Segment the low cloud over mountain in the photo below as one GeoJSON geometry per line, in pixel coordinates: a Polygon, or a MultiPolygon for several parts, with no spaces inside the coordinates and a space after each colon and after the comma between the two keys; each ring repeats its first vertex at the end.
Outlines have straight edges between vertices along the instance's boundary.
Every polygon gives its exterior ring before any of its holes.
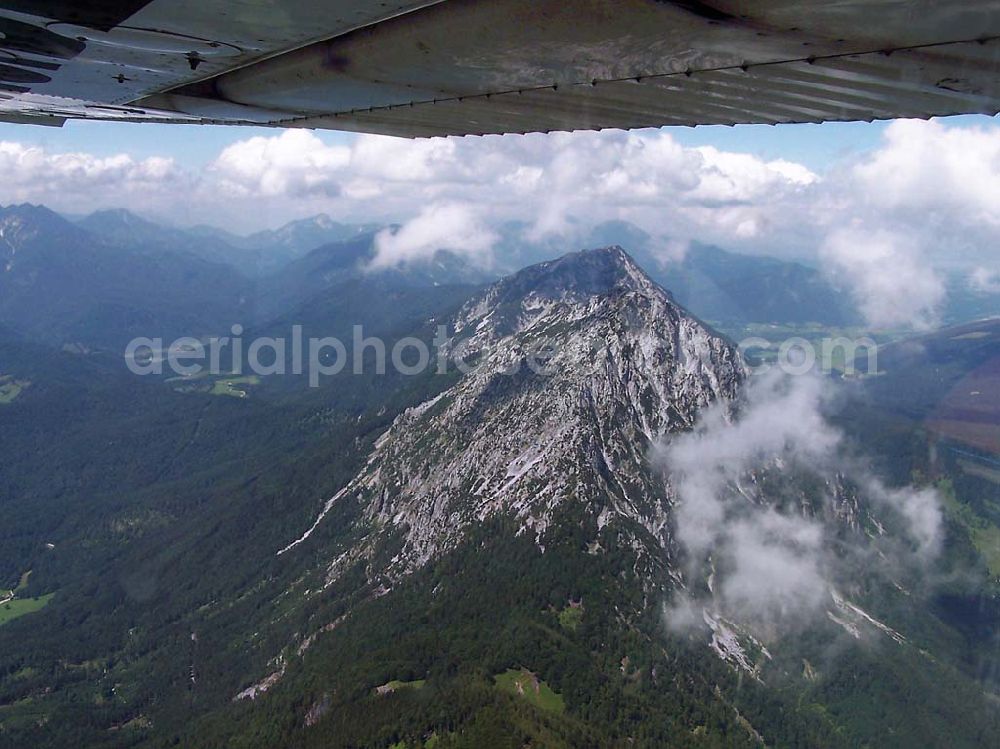
{"type": "Polygon", "coordinates": [[[833,606],[835,592],[851,587],[860,568],[886,568],[902,578],[925,570],[941,548],[943,525],[941,502],[934,489],[889,488],[845,452],[841,433],[824,416],[834,395],[830,382],[815,376],[791,377],[774,372],[751,380],[737,405],[719,404],[705,411],[694,430],[663,441],[656,450],[661,467],[677,487],[676,533],[687,554],[687,572],[695,582],[674,604],[667,621],[682,628],[701,620],[700,609],[773,632],[811,624],[833,606]]]}

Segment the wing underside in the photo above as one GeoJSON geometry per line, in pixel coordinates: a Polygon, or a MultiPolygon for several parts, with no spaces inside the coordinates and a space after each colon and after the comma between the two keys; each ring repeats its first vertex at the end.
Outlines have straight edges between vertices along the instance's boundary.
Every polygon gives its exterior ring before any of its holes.
{"type": "Polygon", "coordinates": [[[821,0],[408,0],[320,2],[309,0],[0,0],[0,121],[60,124],[68,118],[338,129],[413,137],[677,125],[846,121],[974,113],[995,114],[1000,110],[1000,5],[981,1],[821,0]]]}

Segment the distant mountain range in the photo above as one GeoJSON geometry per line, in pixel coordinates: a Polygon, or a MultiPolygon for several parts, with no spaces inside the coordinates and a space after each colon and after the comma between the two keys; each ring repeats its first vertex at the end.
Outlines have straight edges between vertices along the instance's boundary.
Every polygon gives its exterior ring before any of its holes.
{"type": "MultiPolygon", "coordinates": [[[[78,343],[115,348],[138,334],[203,335],[225,331],[234,322],[260,327],[270,319],[285,318],[304,305],[315,311],[326,306],[321,299],[351,282],[356,290],[370,287],[374,299],[386,289],[474,286],[583,247],[622,245],[675,300],[698,318],[736,334],[748,326],[765,324],[837,327],[863,324],[848,293],[831,285],[819,270],[797,262],[734,253],[712,246],[693,243],[681,257],[665,257],[658,240],[627,222],[608,222],[580,235],[569,248],[560,240],[528,240],[524,224],[502,225],[494,265],[484,268],[457,252],[439,251],[428,260],[372,271],[375,235],[387,226],[341,224],[323,214],[244,237],[205,226],[184,229],[160,225],[124,210],[101,211],[71,222],[40,206],[21,205],[0,209],[0,322],[23,334],[58,345],[78,343]]],[[[952,279],[945,321],[962,321],[1000,311],[1000,295],[977,293],[958,277],[952,279]]]]}
{"type": "MultiPolygon", "coordinates": [[[[618,245],[626,247],[655,280],[669,290],[676,300],[700,318],[733,330],[751,324],[802,325],[812,323],[829,327],[860,326],[864,323],[848,290],[834,286],[818,269],[802,263],[765,256],[741,254],[698,242],[690,243],[682,257],[664,256],[662,238],[655,238],[631,223],[613,220],[578,234],[570,247],[564,239],[530,239],[527,225],[513,221],[500,227],[495,264],[487,269],[471,263],[454,253],[438,252],[430,262],[414,263],[384,274],[401,284],[414,286],[491,281],[531,264],[558,257],[573,249],[618,245]]],[[[348,277],[357,278],[374,255],[372,244],[375,234],[388,227],[376,224],[351,224],[338,222],[322,214],[245,236],[206,226],[179,229],[161,226],[123,210],[102,211],[79,220],[78,224],[116,246],[142,251],[157,250],[193,254],[209,261],[227,263],[248,277],[266,280],[262,310],[268,314],[286,306],[274,301],[284,295],[298,301],[348,277]]],[[[1000,293],[975,289],[963,273],[947,274],[948,295],[940,318],[951,325],[1000,313],[1000,293]]]]}
{"type": "MultiPolygon", "coordinates": [[[[95,234],[43,207],[25,205],[0,209],[0,323],[27,337],[56,346],[71,343],[117,348],[134,336],[199,336],[224,329],[246,317],[251,305],[246,279],[231,266],[202,259],[182,243],[123,242],[122,233],[95,234]]],[[[136,222],[132,231],[146,236],[157,231],[136,222]]]]}
{"type": "Polygon", "coordinates": [[[336,222],[324,215],[293,221],[276,230],[266,230],[246,236],[237,235],[221,229],[202,225],[187,229],[167,227],[147,220],[123,209],[100,211],[80,219],[76,223],[98,237],[114,245],[142,251],[183,250],[212,261],[228,263],[250,277],[265,275],[323,245],[345,241],[375,231],[378,227],[374,225],[349,225],[336,222]]]}

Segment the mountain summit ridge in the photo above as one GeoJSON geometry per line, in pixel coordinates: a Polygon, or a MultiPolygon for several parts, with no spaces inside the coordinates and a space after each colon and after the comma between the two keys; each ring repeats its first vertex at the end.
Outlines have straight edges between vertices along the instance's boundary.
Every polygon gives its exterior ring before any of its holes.
{"type": "Polygon", "coordinates": [[[552,260],[539,263],[507,276],[494,285],[498,292],[525,292],[530,290],[537,294],[543,294],[550,291],[573,292],[583,295],[609,293],[619,286],[646,291],[656,284],[621,245],[613,244],[607,246],[573,252],[552,260]]]}

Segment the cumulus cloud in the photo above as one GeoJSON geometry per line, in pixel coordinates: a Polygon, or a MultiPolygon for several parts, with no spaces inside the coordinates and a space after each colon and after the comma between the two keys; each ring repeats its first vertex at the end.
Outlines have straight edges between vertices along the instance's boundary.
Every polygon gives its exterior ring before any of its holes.
{"type": "Polygon", "coordinates": [[[746,203],[759,202],[773,191],[812,185],[818,181],[819,177],[803,165],[783,160],[764,161],[750,154],[724,152],[712,147],[702,147],[695,150],[703,157],[704,173],[695,192],[698,198],[711,202],[725,203],[729,202],[746,203]]]}
{"type": "Polygon", "coordinates": [[[336,196],[339,192],[339,172],[351,162],[351,149],[346,147],[328,146],[313,133],[300,130],[288,130],[274,137],[254,137],[225,148],[210,168],[226,191],[242,196],[256,197],[299,196],[317,194],[336,196]]]}
{"type": "Polygon", "coordinates": [[[488,265],[491,250],[499,238],[482,223],[474,208],[464,204],[452,203],[441,203],[426,207],[421,213],[400,228],[383,230],[375,237],[375,255],[370,264],[371,268],[393,267],[431,258],[441,249],[474,259],[481,265],[488,265]]]}
{"type": "Polygon", "coordinates": [[[889,488],[845,457],[842,437],[823,415],[832,403],[831,384],[815,376],[790,377],[774,372],[752,379],[734,416],[723,403],[706,410],[693,432],[677,436],[657,449],[657,458],[677,494],[676,535],[686,555],[687,592],[676,600],[668,618],[674,623],[691,624],[693,610],[700,607],[737,622],[773,631],[806,623],[831,600],[831,593],[849,580],[849,564],[866,554],[867,537],[857,531],[854,552],[846,551],[841,537],[835,550],[831,541],[846,524],[865,524],[868,512],[881,526],[893,528],[899,538],[887,538],[882,550],[892,550],[900,564],[924,564],[934,559],[941,541],[941,513],[938,495],[932,489],[889,488]]]}
{"type": "Polygon", "coordinates": [[[228,148],[211,167],[232,192],[273,196],[282,193],[321,199],[335,186],[333,207],[361,218],[397,220],[412,217],[430,203],[462,202],[488,208],[492,220],[526,220],[531,226],[531,240],[568,233],[579,219],[591,222],[623,218],[634,222],[653,234],[663,234],[666,226],[675,239],[723,239],[731,230],[752,234],[768,224],[759,208],[814,182],[818,177],[802,166],[780,161],[765,161],[751,155],[683,147],[669,133],[660,131],[612,132],[491,137],[480,139],[435,139],[412,141],[376,136],[358,136],[349,147],[325,146],[315,135],[297,132],[251,139],[228,148]]]}
{"type": "Polygon", "coordinates": [[[938,219],[953,224],[1000,226],[1000,130],[995,127],[947,127],[939,121],[900,120],[889,125],[885,132],[883,145],[868,158],[854,166],[853,175],[859,185],[865,187],[865,198],[879,208],[904,212],[923,221],[938,219]]]}
{"type": "Polygon", "coordinates": [[[965,265],[973,288],[986,292],[1000,267],[997,244],[1000,239],[1000,126],[949,126],[940,121],[897,121],[887,125],[880,146],[845,168],[834,171],[817,189],[811,212],[820,238],[818,255],[828,273],[845,281],[869,322],[875,326],[910,326],[925,328],[939,323],[938,314],[946,296],[946,271],[965,265]]]}
{"type": "Polygon", "coordinates": [[[372,180],[382,188],[395,183],[409,185],[422,183],[439,184],[458,178],[460,174],[455,156],[460,147],[458,140],[440,138],[412,141],[398,138],[364,135],[359,137],[351,150],[352,178],[356,180],[372,180]]]}
{"type": "Polygon", "coordinates": [[[187,178],[171,158],[155,157],[139,160],[123,154],[106,157],[99,157],[84,153],[54,153],[42,148],[0,140],[0,171],[3,175],[0,197],[4,203],[36,202],[45,203],[64,210],[90,210],[112,204],[127,204],[138,195],[153,203],[169,198],[169,192],[187,185],[187,178]]]}

